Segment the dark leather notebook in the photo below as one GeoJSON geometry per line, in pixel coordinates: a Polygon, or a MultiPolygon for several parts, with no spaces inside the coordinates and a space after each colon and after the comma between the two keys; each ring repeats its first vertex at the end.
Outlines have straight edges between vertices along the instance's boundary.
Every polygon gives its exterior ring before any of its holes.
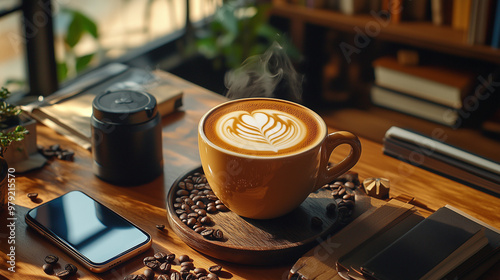
{"type": "Polygon", "coordinates": [[[390,245],[362,265],[362,271],[367,278],[376,279],[440,279],[488,244],[488,239],[484,234],[485,228],[481,225],[447,207],[443,207],[421,222],[390,245]]]}

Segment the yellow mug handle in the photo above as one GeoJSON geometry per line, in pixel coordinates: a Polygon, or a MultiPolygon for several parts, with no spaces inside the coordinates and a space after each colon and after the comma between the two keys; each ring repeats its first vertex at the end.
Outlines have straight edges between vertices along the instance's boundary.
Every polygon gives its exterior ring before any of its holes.
{"type": "Polygon", "coordinates": [[[317,190],[324,185],[332,181],[339,176],[346,172],[356,164],[360,157],[361,153],[361,144],[357,136],[347,131],[337,131],[329,134],[323,143],[321,155],[320,168],[316,185],[314,188],[313,192],[317,190]],[[329,167],[327,166],[330,157],[335,148],[343,144],[348,144],[351,148],[349,155],[341,161],[333,166],[329,167]]]}

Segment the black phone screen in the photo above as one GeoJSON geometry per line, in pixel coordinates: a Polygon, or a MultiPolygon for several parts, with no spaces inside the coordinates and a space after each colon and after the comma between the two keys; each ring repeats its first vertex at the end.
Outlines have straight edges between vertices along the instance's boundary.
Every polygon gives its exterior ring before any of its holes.
{"type": "Polygon", "coordinates": [[[27,214],[27,219],[30,219],[34,226],[48,234],[51,238],[63,243],[66,246],[71,248],[92,264],[102,264],[110,261],[149,242],[151,237],[145,232],[111,210],[80,191],[73,191],[41,205],[31,210],[27,214]]]}

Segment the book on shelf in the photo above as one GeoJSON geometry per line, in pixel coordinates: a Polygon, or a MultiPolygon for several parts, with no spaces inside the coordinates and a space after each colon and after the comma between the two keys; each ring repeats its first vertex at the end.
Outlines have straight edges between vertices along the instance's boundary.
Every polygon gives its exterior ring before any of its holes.
{"type": "Polygon", "coordinates": [[[451,127],[456,127],[461,123],[459,114],[457,109],[449,107],[423,99],[375,85],[371,87],[370,94],[371,101],[375,105],[393,110],[414,116],[451,127]]]}
{"type": "Polygon", "coordinates": [[[453,1],[452,12],[452,20],[451,24],[454,29],[466,31],[468,30],[470,20],[471,12],[470,13],[472,0],[455,0],[453,1]]]}
{"type": "Polygon", "coordinates": [[[167,115],[177,110],[182,104],[183,91],[169,84],[167,80],[163,78],[164,72],[157,70],[152,72],[137,68],[133,68],[119,64],[115,65],[106,66],[102,69],[94,70],[97,73],[89,73],[87,77],[98,77],[95,80],[82,78],[72,85],[70,91],[65,90],[59,94],[57,92],[51,100],[56,102],[47,102],[40,104],[34,104],[23,107],[32,117],[81,146],[87,149],[91,149],[91,126],[90,121],[92,113],[92,103],[95,96],[106,91],[111,90],[130,89],[148,92],[156,98],[158,111],[162,117],[167,115]],[[105,68],[117,67],[118,66],[124,68],[112,75],[108,75],[105,68]],[[93,84],[88,84],[87,80],[92,80],[93,84]],[[66,97],[68,91],[71,95],[66,97]],[[103,78],[99,80],[99,75],[103,78]]]}
{"type": "Polygon", "coordinates": [[[420,167],[465,184],[488,192],[493,194],[500,195],[500,164],[489,159],[474,154],[410,130],[397,127],[391,127],[386,133],[383,140],[383,153],[414,165],[420,167]]]}
{"type": "Polygon", "coordinates": [[[431,0],[431,13],[432,23],[437,26],[447,25],[451,25],[452,18],[453,2],[452,0],[431,0]]]}
{"type": "Polygon", "coordinates": [[[394,90],[452,108],[460,109],[463,105],[463,100],[471,91],[474,83],[475,75],[471,72],[438,65],[402,65],[393,57],[387,56],[376,59],[373,63],[375,76],[375,83],[380,86],[394,90]]]}

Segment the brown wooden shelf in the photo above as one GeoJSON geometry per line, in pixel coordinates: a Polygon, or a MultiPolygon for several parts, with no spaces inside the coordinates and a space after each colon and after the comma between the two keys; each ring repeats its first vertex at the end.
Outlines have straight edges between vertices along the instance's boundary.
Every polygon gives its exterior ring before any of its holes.
{"type": "Polygon", "coordinates": [[[454,29],[448,26],[436,26],[429,22],[425,21],[401,22],[397,24],[393,24],[369,14],[347,15],[331,10],[310,8],[288,3],[282,0],[274,0],[272,11],[273,15],[291,19],[293,27],[291,36],[301,41],[303,35],[297,34],[299,32],[303,32],[303,28],[297,28],[305,23],[331,28],[340,31],[355,34],[360,30],[369,35],[373,38],[436,51],[449,54],[500,64],[500,50],[484,45],[470,45],[465,42],[466,32],[454,29]]]}

